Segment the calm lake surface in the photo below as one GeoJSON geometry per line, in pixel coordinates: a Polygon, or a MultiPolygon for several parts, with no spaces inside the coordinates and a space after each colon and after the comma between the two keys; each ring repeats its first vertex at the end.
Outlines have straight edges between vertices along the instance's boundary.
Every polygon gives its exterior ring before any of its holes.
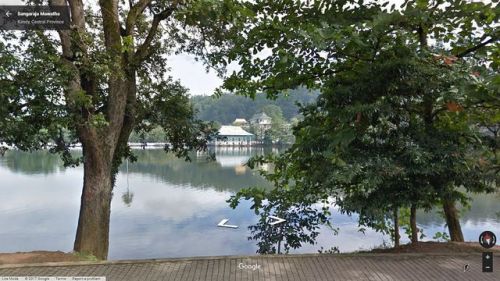
{"type": "MultiPolygon", "coordinates": [[[[257,248],[254,241],[248,241],[248,226],[257,222],[257,218],[249,208],[250,204],[246,201],[235,210],[228,207],[226,200],[241,188],[252,186],[270,186],[258,173],[242,165],[253,155],[265,153],[261,149],[237,148],[225,148],[215,150],[217,158],[215,162],[206,161],[205,156],[195,157],[192,162],[186,162],[166,154],[161,150],[137,150],[138,162],[127,164],[123,164],[118,175],[112,205],[109,259],[133,259],[220,255],[254,255],[257,248]],[[239,225],[238,229],[218,228],[217,223],[226,217],[229,224],[239,225]]],[[[0,157],[0,252],[51,250],[71,251],[77,225],[83,174],[82,167],[63,169],[59,157],[44,151],[32,153],[8,151],[4,157],[0,157]]],[[[324,229],[318,239],[318,245],[308,245],[293,252],[306,253],[316,253],[320,247],[329,248],[336,245],[343,252],[371,249],[391,240],[387,237],[368,229],[364,234],[358,231],[356,215],[351,217],[334,212],[332,217],[334,226],[341,228],[337,236],[330,230],[324,229]]],[[[500,235],[500,196],[496,194],[483,195],[473,195],[472,207],[464,212],[461,219],[465,240],[476,241],[483,230],[490,230],[500,235]]],[[[418,223],[424,230],[425,240],[430,240],[437,231],[446,231],[443,220],[437,211],[428,213],[418,212],[418,223]]]]}

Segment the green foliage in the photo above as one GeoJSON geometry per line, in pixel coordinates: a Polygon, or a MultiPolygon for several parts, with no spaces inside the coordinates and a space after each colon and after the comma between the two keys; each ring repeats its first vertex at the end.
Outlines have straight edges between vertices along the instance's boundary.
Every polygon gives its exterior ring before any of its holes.
{"type": "Polygon", "coordinates": [[[133,37],[130,35],[126,36],[121,40],[123,40],[123,44],[122,48],[123,52],[128,52],[133,51],[133,37]]]}
{"type": "Polygon", "coordinates": [[[328,224],[328,212],[318,212],[318,210],[306,204],[296,203],[286,199],[288,195],[282,194],[287,191],[280,189],[274,189],[268,192],[264,189],[260,188],[242,189],[228,200],[232,208],[236,208],[240,200],[243,198],[247,200],[251,198],[253,202],[252,208],[260,218],[258,223],[249,227],[251,235],[248,239],[257,241],[258,248],[257,253],[264,254],[277,254],[288,253],[292,249],[300,248],[303,244],[316,244],[315,240],[319,233],[319,229],[321,225],[328,224]],[[286,220],[286,221],[276,225],[270,225],[268,221],[268,216],[276,216],[286,220]]]}
{"type": "Polygon", "coordinates": [[[261,111],[265,113],[272,119],[273,123],[276,122],[283,122],[283,113],[280,107],[275,105],[269,104],[264,106],[261,109],[261,111]]]}
{"type": "MultiPolygon", "coordinates": [[[[330,212],[327,197],[322,200],[323,208],[318,208],[311,205],[318,202],[305,185],[295,184],[294,188],[286,181],[276,176],[276,173],[269,173],[261,169],[260,172],[266,179],[274,184],[276,188],[269,190],[257,187],[242,190],[228,200],[232,208],[236,208],[241,200],[252,200],[253,203],[251,207],[260,218],[259,222],[255,225],[248,227],[251,232],[250,240],[256,240],[259,248],[256,252],[265,254],[274,253],[288,253],[290,249],[294,249],[300,247],[305,243],[312,244],[316,243],[315,239],[319,234],[319,230],[322,225],[329,226],[335,235],[338,231],[332,227],[329,220],[330,212]],[[274,226],[269,225],[267,219],[270,214],[284,219],[287,221],[274,226]],[[296,200],[300,198],[306,200],[296,200]]],[[[257,168],[270,159],[274,159],[273,163],[275,171],[285,167],[282,162],[276,161],[283,158],[270,154],[268,157],[262,156],[254,157],[246,164],[252,169],[257,168]]]]}
{"type": "Polygon", "coordinates": [[[324,249],[322,246],[318,251],[318,253],[323,254],[336,254],[340,253],[340,251],[338,247],[332,247],[328,249],[324,249]]]}
{"type": "MultiPolygon", "coordinates": [[[[183,24],[184,28],[170,37],[171,42],[163,42],[160,36],[154,36],[148,46],[146,39],[148,31],[152,31],[152,13],[154,9],[171,9],[170,4],[161,1],[139,13],[136,23],[137,32],[123,36],[116,44],[120,46],[120,55],[116,54],[105,42],[103,16],[91,5],[85,9],[85,28],[78,31],[73,29],[68,33],[72,41],[70,55],[61,53],[61,41],[57,34],[43,31],[10,32],[2,31],[3,40],[0,45],[0,141],[23,150],[33,150],[50,147],[52,152],[60,153],[67,166],[78,165],[84,158],[72,159],[67,149],[78,142],[82,142],[82,136],[88,133],[86,128],[97,129],[100,141],[106,139],[111,133],[113,115],[108,110],[118,100],[111,93],[112,83],[124,84],[130,81],[119,95],[127,95],[127,89],[134,93],[125,98],[127,102],[124,123],[141,133],[154,130],[154,138],[171,144],[165,149],[187,159],[187,151],[191,149],[204,149],[214,131],[209,124],[198,119],[190,105],[187,90],[167,75],[166,55],[176,50],[195,51],[187,45],[205,43],[209,36],[186,42],[181,38],[200,33],[199,27],[206,23],[196,21],[209,15],[214,19],[220,16],[218,9],[230,5],[230,1],[201,1],[177,7],[176,13],[168,23],[159,27],[160,32],[169,32],[183,24]],[[207,3],[215,10],[206,11],[207,3]],[[164,130],[161,134],[157,131],[160,126],[164,130]],[[65,138],[61,137],[61,131],[65,131],[65,138]],[[140,44],[145,43],[142,50],[140,44]]],[[[121,141],[113,160],[114,171],[124,158],[134,159],[125,143],[121,141]]],[[[131,11],[120,5],[120,13],[124,19],[131,11]]],[[[124,129],[124,134],[130,134],[129,129],[124,129]]]]}
{"type": "Polygon", "coordinates": [[[227,53],[240,63],[241,69],[231,74],[223,85],[227,89],[250,97],[261,91],[274,98],[283,90],[301,86],[319,89],[321,93],[316,103],[300,109],[303,119],[294,128],[295,144],[280,156],[255,159],[256,163],[272,163],[274,171],[265,175],[277,189],[266,193],[248,190],[235,196],[232,200],[253,199],[257,209],[261,202],[266,206],[277,204],[310,206],[319,202],[336,204],[345,213],[359,213],[359,224],[387,232],[392,210],[414,205],[427,210],[442,200],[468,201],[463,191],[490,192],[496,189],[494,170],[498,171],[497,133],[490,134],[490,143],[485,143],[484,127],[497,131],[498,105],[498,76],[495,72],[498,34],[494,27],[499,22],[493,4],[431,1],[407,1],[398,9],[386,9],[388,2],[359,4],[355,1],[280,1],[257,1],[252,7],[257,16],[249,19],[227,53]],[[265,56],[258,55],[265,47],[269,54],[265,56]]]}
{"type": "Polygon", "coordinates": [[[138,143],[149,142],[157,142],[155,143],[163,142],[166,140],[166,136],[164,131],[161,127],[157,126],[158,127],[153,128],[147,132],[143,130],[139,132],[133,131],[129,139],[130,142],[138,143]]]}
{"type": "Polygon", "coordinates": [[[205,121],[215,121],[224,124],[231,124],[237,118],[244,118],[248,121],[253,115],[260,112],[265,106],[272,105],[281,108],[284,120],[289,120],[297,115],[299,107],[295,103],[306,104],[313,103],[317,96],[317,92],[310,92],[304,89],[291,90],[287,96],[282,96],[275,100],[268,100],[262,95],[258,95],[253,99],[231,94],[226,94],[216,98],[212,96],[196,96],[190,97],[194,107],[197,111],[197,117],[205,121]]]}
{"type": "Polygon", "coordinates": [[[74,252],[73,255],[77,257],[79,261],[99,261],[99,259],[95,256],[91,254],[89,254],[78,252],[74,252]]]}
{"type": "MultiPolygon", "coordinates": [[[[173,81],[170,79],[159,83],[155,82],[141,84],[141,89],[148,98],[148,102],[141,105],[139,113],[142,121],[136,126],[136,134],[153,134],[154,141],[165,142],[169,144],[164,147],[167,152],[171,151],[188,160],[189,160],[189,150],[205,150],[207,142],[214,136],[216,131],[213,124],[205,122],[196,118],[194,109],[190,104],[186,89],[180,85],[178,81],[173,81]]],[[[140,141],[146,140],[140,137],[140,141]]]]}
{"type": "Polygon", "coordinates": [[[81,2],[71,4],[71,28],[63,31],[1,31],[0,53],[0,141],[26,151],[50,147],[52,152],[60,153],[66,165],[76,166],[80,161],[84,162],[85,178],[95,180],[85,180],[83,190],[87,199],[82,202],[75,244],[75,251],[89,252],[102,259],[107,258],[108,238],[108,223],[101,223],[109,220],[109,206],[96,202],[104,198],[110,198],[118,169],[124,158],[136,159],[127,143],[133,130],[143,133],[161,126],[165,136],[165,150],[189,161],[189,150],[204,150],[215,131],[211,125],[196,118],[195,112],[189,102],[187,90],[165,73],[169,70],[167,56],[175,52],[186,51],[198,54],[197,47],[219,46],[225,42],[216,34],[224,34],[226,27],[234,26],[232,19],[237,11],[245,7],[234,1],[201,0],[184,2],[174,1],[100,1],[92,4],[81,2]],[[72,159],[68,148],[77,141],[82,144],[83,157],[78,159],[72,159]],[[63,130],[69,131],[69,140],[61,136],[63,130]],[[85,234],[95,231],[100,235],[92,236],[85,234]],[[97,186],[92,186],[94,182],[102,182],[97,186]]]}
{"type": "MultiPolygon", "coordinates": [[[[270,143],[288,144],[293,143],[294,139],[292,133],[290,121],[297,120],[299,107],[298,104],[309,104],[313,102],[317,96],[317,92],[311,92],[301,88],[292,91],[288,94],[271,101],[266,99],[263,95],[259,95],[252,99],[241,96],[230,94],[223,95],[216,98],[212,96],[194,96],[190,99],[197,113],[196,116],[202,120],[207,121],[214,121],[220,124],[230,124],[237,118],[243,118],[248,121],[256,113],[264,112],[272,118],[272,128],[262,136],[270,143]]],[[[251,127],[247,130],[257,135],[261,135],[256,128],[251,127]]]]}
{"type": "Polygon", "coordinates": [[[450,239],[449,235],[445,232],[436,232],[433,237],[433,239],[438,241],[441,242],[446,242],[450,241],[450,239]]]}
{"type": "Polygon", "coordinates": [[[19,40],[24,44],[25,50],[22,50],[20,45],[14,44],[10,41],[4,41],[0,42],[0,101],[0,142],[4,142],[9,145],[15,144],[18,148],[25,150],[34,150],[46,146],[51,140],[60,137],[60,132],[71,121],[61,102],[61,90],[59,86],[67,77],[61,65],[56,58],[55,49],[45,49],[43,40],[33,32],[27,32],[22,38],[12,34],[5,34],[5,40],[19,40]],[[23,57],[18,55],[24,51],[27,55],[23,57]]]}
{"type": "MultiPolygon", "coordinates": [[[[411,240],[411,234],[410,217],[410,208],[401,208],[398,215],[399,219],[399,224],[400,226],[404,231],[408,238],[409,239],[411,240]]],[[[424,233],[424,229],[420,228],[418,228],[419,238],[420,240],[426,237],[424,233]]]]}

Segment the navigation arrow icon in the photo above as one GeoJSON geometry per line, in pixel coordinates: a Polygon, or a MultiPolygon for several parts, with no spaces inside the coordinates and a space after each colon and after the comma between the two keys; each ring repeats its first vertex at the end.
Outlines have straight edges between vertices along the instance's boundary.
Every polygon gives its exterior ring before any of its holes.
{"type": "Polygon", "coordinates": [[[220,227],[234,228],[238,228],[238,226],[234,225],[229,225],[225,224],[230,220],[228,219],[222,219],[217,226],[220,227]]]}
{"type": "Polygon", "coordinates": [[[274,225],[285,222],[287,220],[274,216],[269,216],[269,218],[274,220],[276,221],[270,222],[269,223],[270,225],[274,225]]]}
{"type": "Polygon", "coordinates": [[[10,17],[11,13],[11,12],[7,10],[5,13],[7,17],[10,17]]]}

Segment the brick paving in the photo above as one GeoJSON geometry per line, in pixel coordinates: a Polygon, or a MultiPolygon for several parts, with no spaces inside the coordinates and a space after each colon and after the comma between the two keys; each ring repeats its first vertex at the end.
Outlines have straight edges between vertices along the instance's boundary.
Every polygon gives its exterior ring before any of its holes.
{"type": "Polygon", "coordinates": [[[500,280],[500,257],[497,253],[494,259],[494,273],[483,273],[481,265],[481,254],[436,255],[404,254],[314,255],[264,256],[234,257],[217,257],[153,260],[94,262],[62,263],[27,265],[0,265],[0,277],[7,276],[105,276],[107,281],[126,281],[130,280],[151,281],[157,280],[168,281],[194,281],[198,280],[221,281],[258,281],[263,280],[290,281],[310,281],[351,280],[356,281],[369,280],[380,281],[425,280],[458,281],[464,280],[479,281],[500,280]],[[464,272],[463,268],[465,264],[470,264],[470,271],[464,272]],[[241,268],[244,264],[248,268],[241,268]]]}

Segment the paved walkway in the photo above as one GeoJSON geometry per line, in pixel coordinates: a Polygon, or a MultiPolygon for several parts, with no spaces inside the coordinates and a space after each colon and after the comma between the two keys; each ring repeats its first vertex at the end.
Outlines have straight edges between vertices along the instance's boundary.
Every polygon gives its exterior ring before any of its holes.
{"type": "Polygon", "coordinates": [[[355,281],[368,280],[402,280],[430,280],[451,281],[470,280],[477,281],[500,280],[500,256],[495,256],[494,273],[482,273],[480,254],[454,255],[437,255],[403,254],[398,255],[382,254],[367,254],[365,255],[300,255],[278,256],[226,257],[156,260],[103,262],[68,264],[57,263],[48,265],[30,265],[0,266],[0,277],[5,276],[106,276],[108,281],[141,280],[139,281],[158,280],[194,281],[199,280],[222,281],[226,280],[237,281],[277,280],[281,281],[290,280],[310,281],[337,280],[351,280],[355,281]],[[470,271],[464,272],[463,268],[465,264],[470,264],[470,271]]]}

